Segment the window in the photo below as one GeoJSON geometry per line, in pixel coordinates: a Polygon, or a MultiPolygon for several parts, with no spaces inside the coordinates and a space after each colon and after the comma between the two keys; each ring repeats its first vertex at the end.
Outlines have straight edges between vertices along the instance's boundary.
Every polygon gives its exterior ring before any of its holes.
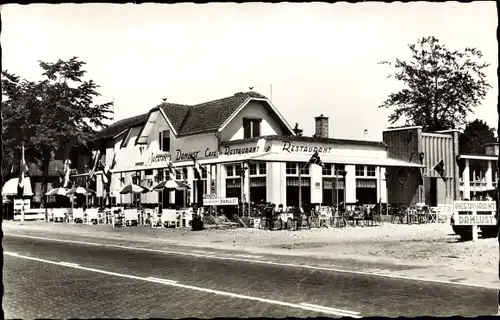
{"type": "Polygon", "coordinates": [[[202,179],[206,179],[208,174],[208,172],[202,169],[201,170],[201,177],[202,179]]]}
{"type": "Polygon", "coordinates": [[[266,163],[260,163],[259,166],[259,174],[261,175],[265,175],[266,173],[266,163]]]}
{"type": "Polygon", "coordinates": [[[225,166],[226,170],[226,176],[230,177],[235,176],[233,168],[233,165],[227,165],[225,166]]]}
{"type": "Polygon", "coordinates": [[[164,177],[164,174],[162,169],[159,169],[157,173],[156,179],[156,183],[157,182],[163,181],[164,177]]]}
{"type": "Polygon", "coordinates": [[[251,164],[250,165],[250,175],[257,175],[257,164],[253,163],[251,164]]]}
{"type": "Polygon", "coordinates": [[[343,164],[335,164],[334,167],[334,174],[337,175],[341,175],[340,172],[341,171],[345,171],[345,165],[343,164]]]}
{"type": "Polygon", "coordinates": [[[377,175],[375,173],[375,166],[367,166],[367,176],[375,177],[373,176],[377,175]]]}
{"type": "Polygon", "coordinates": [[[332,174],[332,169],[333,165],[331,164],[324,164],[324,166],[322,170],[322,175],[325,176],[331,176],[332,174]]]}
{"type": "Polygon", "coordinates": [[[233,167],[235,168],[234,171],[235,169],[234,173],[235,171],[235,176],[241,176],[242,172],[241,174],[241,165],[239,164],[237,164],[233,167]]]}
{"type": "Polygon", "coordinates": [[[168,130],[164,130],[162,134],[162,146],[161,150],[165,152],[170,152],[170,131],[168,130]]]}
{"type": "Polygon", "coordinates": [[[151,169],[146,169],[145,171],[145,175],[148,176],[153,175],[153,170],[151,169]]]}
{"type": "Polygon", "coordinates": [[[175,170],[175,179],[178,180],[182,180],[182,172],[181,170],[183,169],[179,169],[175,170]]]}
{"type": "Polygon", "coordinates": [[[298,164],[294,163],[287,162],[286,165],[286,174],[291,174],[293,175],[297,174],[297,165],[298,164]]]}
{"type": "Polygon", "coordinates": [[[307,163],[299,163],[298,165],[302,168],[301,170],[301,174],[306,175],[310,174],[309,173],[309,164],[307,163]]]}
{"type": "Polygon", "coordinates": [[[257,119],[243,118],[243,120],[244,138],[260,137],[260,131],[261,119],[257,119]]]}
{"type": "Polygon", "coordinates": [[[356,176],[362,176],[366,175],[364,173],[364,166],[358,165],[356,165],[355,168],[355,172],[356,176]]]}

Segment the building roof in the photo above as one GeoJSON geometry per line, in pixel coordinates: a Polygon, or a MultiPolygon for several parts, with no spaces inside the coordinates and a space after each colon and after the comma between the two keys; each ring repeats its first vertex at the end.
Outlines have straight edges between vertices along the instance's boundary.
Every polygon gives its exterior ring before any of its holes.
{"type": "Polygon", "coordinates": [[[243,93],[244,92],[237,93],[232,96],[219,99],[194,105],[186,105],[167,103],[163,103],[152,109],[151,112],[161,109],[169,119],[178,135],[183,136],[217,131],[232,114],[249,98],[256,98],[267,99],[265,96],[256,92],[251,91],[243,93]]]}
{"type": "Polygon", "coordinates": [[[149,113],[145,113],[140,115],[120,120],[110,125],[98,132],[97,137],[99,139],[104,139],[113,137],[127,129],[133,127],[143,125],[147,121],[149,113]]]}
{"type": "Polygon", "coordinates": [[[296,136],[288,136],[268,135],[270,136],[265,136],[243,139],[221,142],[221,145],[230,145],[256,141],[260,139],[271,140],[283,140],[303,142],[329,143],[336,144],[347,144],[362,145],[382,147],[387,148],[387,146],[384,142],[376,141],[355,140],[347,139],[342,139],[326,138],[318,137],[296,136]]]}

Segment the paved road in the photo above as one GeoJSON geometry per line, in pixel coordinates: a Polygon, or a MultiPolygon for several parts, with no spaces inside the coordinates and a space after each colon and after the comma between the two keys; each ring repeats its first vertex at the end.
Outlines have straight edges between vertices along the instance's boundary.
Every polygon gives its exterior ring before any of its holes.
{"type": "Polygon", "coordinates": [[[386,278],[376,276],[258,264],[241,261],[221,260],[190,256],[124,249],[113,247],[58,242],[5,235],[3,241],[4,255],[4,309],[6,318],[68,318],[72,317],[89,318],[97,317],[130,318],[166,317],[170,318],[191,317],[209,318],[214,317],[280,317],[291,316],[304,317],[353,315],[358,316],[399,316],[435,315],[440,316],[459,315],[468,316],[496,314],[496,290],[455,285],[386,278]]]}

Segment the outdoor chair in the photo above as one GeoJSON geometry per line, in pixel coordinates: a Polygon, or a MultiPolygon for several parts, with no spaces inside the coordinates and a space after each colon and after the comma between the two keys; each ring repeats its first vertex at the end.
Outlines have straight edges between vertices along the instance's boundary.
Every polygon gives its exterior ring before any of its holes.
{"type": "Polygon", "coordinates": [[[161,225],[164,227],[177,227],[178,225],[177,212],[175,209],[163,209],[163,212],[161,216],[161,225]]]}
{"type": "Polygon", "coordinates": [[[99,224],[99,214],[98,209],[92,208],[88,209],[85,212],[87,216],[87,224],[95,224],[99,224]],[[94,222],[95,220],[95,223],[94,222]]]}
{"type": "Polygon", "coordinates": [[[126,209],[125,211],[124,209],[124,214],[125,226],[129,226],[138,225],[138,210],[136,209],[126,209]]]}
{"type": "Polygon", "coordinates": [[[66,210],[62,208],[57,208],[53,210],[53,216],[54,222],[63,222],[65,218],[66,212],[66,210]]]}
{"type": "Polygon", "coordinates": [[[82,208],[76,208],[74,209],[73,210],[73,223],[83,223],[84,216],[84,212],[82,208]]]}

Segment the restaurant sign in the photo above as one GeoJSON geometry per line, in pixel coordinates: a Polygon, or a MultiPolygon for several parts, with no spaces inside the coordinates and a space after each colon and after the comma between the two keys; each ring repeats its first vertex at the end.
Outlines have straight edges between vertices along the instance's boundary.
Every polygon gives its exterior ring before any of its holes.
{"type": "Polygon", "coordinates": [[[330,153],[332,149],[332,147],[326,147],[311,145],[306,145],[296,144],[289,141],[283,141],[283,144],[282,151],[285,151],[289,153],[312,153],[316,152],[326,154],[330,153]]]}
{"type": "Polygon", "coordinates": [[[224,146],[221,152],[220,153],[225,156],[239,155],[243,155],[260,152],[259,151],[260,147],[255,145],[251,146],[247,146],[243,147],[240,146],[236,147],[224,146]]]}
{"type": "Polygon", "coordinates": [[[171,157],[171,154],[168,152],[161,152],[163,153],[152,154],[149,162],[151,164],[168,163],[171,157]]]}
{"type": "Polygon", "coordinates": [[[200,150],[193,151],[189,152],[186,152],[181,149],[176,149],[176,154],[175,161],[183,161],[191,160],[191,157],[194,157],[196,159],[207,158],[217,158],[218,155],[216,150],[213,150],[209,148],[206,148],[203,152],[200,150]]]}
{"type": "Polygon", "coordinates": [[[204,198],[203,201],[203,205],[206,206],[213,206],[232,205],[237,206],[238,204],[238,198],[204,198]]]}

